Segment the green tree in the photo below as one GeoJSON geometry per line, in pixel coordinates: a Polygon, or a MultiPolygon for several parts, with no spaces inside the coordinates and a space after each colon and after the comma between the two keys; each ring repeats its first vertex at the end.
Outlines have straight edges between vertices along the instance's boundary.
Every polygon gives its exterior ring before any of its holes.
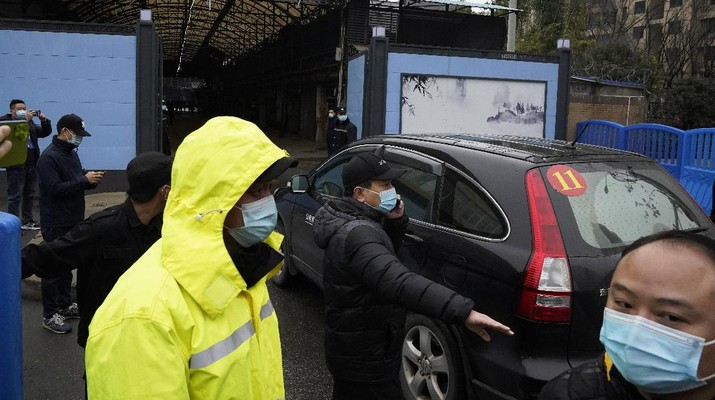
{"type": "Polygon", "coordinates": [[[572,74],[626,82],[642,83],[651,86],[660,75],[661,67],[650,58],[644,57],[642,53],[634,51],[632,47],[625,43],[613,42],[600,43],[592,42],[573,53],[572,74]]]}
{"type": "Polygon", "coordinates": [[[715,98],[715,78],[688,78],[674,81],[672,85],[661,92],[662,103],[662,113],[663,117],[672,121],[671,124],[678,126],[683,129],[690,129],[715,126],[715,103],[712,98],[715,98]]]}
{"type": "MultiPolygon", "coordinates": [[[[584,0],[519,0],[518,7],[521,11],[517,17],[517,51],[526,53],[547,55],[555,53],[557,40],[561,38],[570,38],[572,50],[581,48],[588,44],[584,40],[588,2],[584,0]]],[[[494,4],[508,6],[509,0],[494,0],[494,4]]]]}

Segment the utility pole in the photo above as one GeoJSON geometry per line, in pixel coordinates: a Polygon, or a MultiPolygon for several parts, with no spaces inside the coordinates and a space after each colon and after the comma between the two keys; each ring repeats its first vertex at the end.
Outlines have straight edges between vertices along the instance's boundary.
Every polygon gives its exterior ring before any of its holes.
{"type": "MultiPolygon", "coordinates": [[[[507,52],[515,52],[516,32],[516,11],[509,12],[508,21],[507,52]]],[[[509,7],[513,9],[517,9],[517,0],[509,0],[509,7]]]]}

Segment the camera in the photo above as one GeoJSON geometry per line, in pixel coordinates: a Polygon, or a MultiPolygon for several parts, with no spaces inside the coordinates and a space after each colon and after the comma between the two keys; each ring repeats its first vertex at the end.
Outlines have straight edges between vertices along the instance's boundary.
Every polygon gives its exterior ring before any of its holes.
{"type": "Polygon", "coordinates": [[[41,110],[37,109],[39,110],[32,110],[30,111],[35,114],[33,115],[38,118],[39,118],[41,113],[42,113],[41,110]]]}

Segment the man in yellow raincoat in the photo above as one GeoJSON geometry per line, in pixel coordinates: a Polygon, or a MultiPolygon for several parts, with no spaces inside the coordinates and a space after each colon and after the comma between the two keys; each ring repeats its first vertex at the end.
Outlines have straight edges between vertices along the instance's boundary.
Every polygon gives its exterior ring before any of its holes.
{"type": "Polygon", "coordinates": [[[201,128],[187,136],[177,151],[172,170],[171,190],[165,210],[162,236],[119,280],[92,320],[85,356],[89,399],[253,399],[283,399],[284,392],[278,322],[266,288],[267,275],[278,270],[283,260],[278,250],[283,237],[272,230],[278,217],[269,182],[297,163],[286,151],[277,147],[252,123],[234,117],[218,117],[210,120],[201,128]]]}

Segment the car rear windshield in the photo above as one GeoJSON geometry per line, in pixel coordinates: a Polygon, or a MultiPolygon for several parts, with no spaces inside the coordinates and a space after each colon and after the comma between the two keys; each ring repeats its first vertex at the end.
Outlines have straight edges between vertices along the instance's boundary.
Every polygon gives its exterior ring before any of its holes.
{"type": "Polygon", "coordinates": [[[542,174],[550,195],[562,231],[566,233],[564,239],[567,243],[571,239],[567,237],[576,234],[590,247],[603,250],[621,248],[644,236],[662,231],[676,229],[685,230],[698,228],[695,205],[682,188],[667,172],[655,163],[645,162],[628,164],[620,163],[580,163],[556,165],[542,168],[542,174]]]}

